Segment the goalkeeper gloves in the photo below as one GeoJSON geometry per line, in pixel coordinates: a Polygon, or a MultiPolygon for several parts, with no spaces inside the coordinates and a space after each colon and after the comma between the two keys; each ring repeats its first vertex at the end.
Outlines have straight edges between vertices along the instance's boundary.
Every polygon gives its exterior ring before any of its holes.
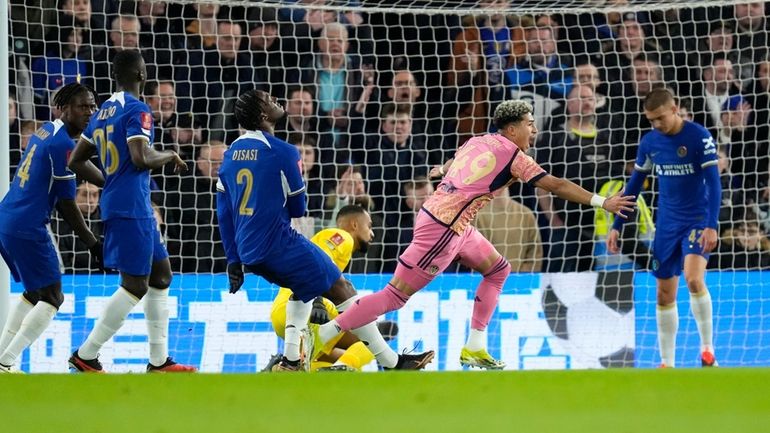
{"type": "Polygon", "coordinates": [[[330,319],[322,298],[323,297],[319,296],[314,299],[310,316],[310,323],[318,324],[322,324],[327,323],[330,319]]]}
{"type": "Polygon", "coordinates": [[[232,294],[238,292],[242,286],[244,282],[244,276],[243,267],[241,263],[232,263],[227,265],[227,272],[230,286],[229,291],[232,294]]]}
{"type": "Polygon", "coordinates": [[[96,266],[102,271],[106,271],[106,268],[104,267],[103,250],[103,242],[98,239],[92,246],[88,247],[93,261],[96,266]]]}

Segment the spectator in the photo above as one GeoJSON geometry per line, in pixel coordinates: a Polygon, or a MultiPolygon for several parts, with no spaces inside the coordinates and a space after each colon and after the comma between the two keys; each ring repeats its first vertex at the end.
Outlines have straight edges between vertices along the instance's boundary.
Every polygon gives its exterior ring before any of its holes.
{"type": "Polygon", "coordinates": [[[186,45],[191,50],[210,50],[215,49],[217,44],[218,27],[217,14],[218,16],[220,6],[216,3],[196,3],[192,4],[195,12],[195,18],[191,20],[185,28],[186,34],[186,45]]]}
{"type": "Polygon", "coordinates": [[[224,143],[213,141],[208,144],[202,145],[196,159],[195,172],[182,180],[180,205],[181,213],[181,251],[182,255],[181,272],[215,273],[225,272],[227,267],[224,251],[219,233],[216,210],[216,185],[218,178],[218,171],[223,159],[224,153],[227,149],[224,143]]]}
{"type": "Polygon", "coordinates": [[[512,199],[507,188],[502,188],[489,203],[486,207],[482,208],[477,215],[475,225],[481,234],[488,239],[512,266],[512,272],[540,272],[542,268],[543,248],[536,218],[532,210],[512,199]]]}
{"type": "Polygon", "coordinates": [[[287,83],[295,83],[299,81],[299,60],[296,45],[296,40],[292,34],[280,32],[275,9],[266,7],[262,8],[250,8],[248,15],[248,21],[249,53],[251,57],[251,63],[255,68],[257,76],[264,77],[269,86],[269,93],[276,95],[286,95],[285,87],[287,83]]]}
{"type": "Polygon", "coordinates": [[[768,159],[770,159],[770,149],[768,145],[768,137],[759,136],[755,127],[751,124],[752,108],[748,101],[739,95],[733,95],[728,98],[721,107],[721,126],[718,138],[719,143],[726,151],[730,158],[732,173],[740,178],[740,187],[744,190],[746,202],[757,203],[761,200],[761,194],[768,185],[768,159]]]}
{"type": "Polygon", "coordinates": [[[753,123],[759,128],[761,134],[768,135],[768,125],[770,125],[770,59],[766,58],[756,64],[756,75],[749,87],[750,91],[750,95],[749,99],[755,111],[755,115],[753,123]]]}
{"type": "Polygon", "coordinates": [[[230,142],[238,136],[238,125],[233,116],[233,105],[237,96],[254,87],[263,87],[266,83],[264,77],[256,76],[248,55],[239,51],[243,35],[241,24],[224,20],[219,22],[217,29],[216,48],[205,52],[201,64],[192,66],[191,70],[193,109],[194,114],[201,118],[211,140],[230,142]]]}
{"type": "Polygon", "coordinates": [[[740,53],[736,50],[734,32],[730,25],[720,21],[710,24],[710,30],[707,36],[703,38],[699,47],[698,52],[702,53],[699,64],[704,65],[708,63],[714,56],[719,56],[731,61],[735,71],[738,71],[737,78],[739,83],[738,87],[743,88],[743,83],[751,79],[753,69],[752,65],[740,66],[740,53]]]}
{"type": "MultiPolygon", "coordinates": [[[[349,54],[348,32],[345,26],[339,23],[330,23],[325,25],[318,41],[318,55],[312,63],[303,65],[302,80],[304,84],[313,84],[317,90],[316,98],[318,102],[318,115],[323,125],[328,124],[335,138],[335,147],[344,147],[348,145],[350,121],[350,117],[359,117],[363,113],[353,114],[363,91],[364,70],[359,69],[360,62],[357,56],[349,54]]],[[[367,79],[372,81],[371,72],[367,72],[367,79]]]]}
{"type": "Polygon", "coordinates": [[[613,135],[613,143],[623,144],[623,154],[619,157],[629,165],[635,161],[638,144],[643,134],[651,129],[651,125],[644,114],[643,103],[645,96],[654,88],[663,85],[662,69],[655,56],[641,56],[633,60],[630,73],[632,81],[624,86],[623,97],[612,98],[611,103],[617,107],[611,107],[610,112],[617,115],[617,121],[620,126],[613,135]]]}
{"type": "MultiPolygon", "coordinates": [[[[567,100],[567,112],[563,122],[553,121],[549,130],[544,132],[539,139],[537,159],[541,166],[550,174],[578,182],[585,188],[592,191],[605,182],[623,174],[622,165],[612,163],[613,151],[609,141],[609,130],[599,130],[596,125],[595,98],[591,87],[578,85],[573,87],[567,100]]],[[[548,272],[569,272],[590,270],[592,266],[591,259],[593,244],[593,210],[556,198],[537,188],[538,204],[549,222],[549,262],[546,268],[548,272]]]]}
{"type": "Polygon", "coordinates": [[[327,180],[334,180],[337,176],[337,167],[343,164],[349,163],[349,152],[341,145],[336,147],[334,135],[329,126],[320,120],[315,113],[312,87],[306,86],[305,87],[293,85],[288,88],[285,109],[286,115],[277,124],[275,129],[276,137],[291,142],[289,136],[296,134],[300,136],[313,136],[316,142],[316,160],[319,164],[320,178],[327,180]]]}
{"type": "Polygon", "coordinates": [[[325,192],[324,187],[324,180],[320,175],[320,167],[317,163],[316,144],[315,138],[309,134],[294,133],[288,136],[288,142],[294,144],[299,152],[301,158],[302,168],[302,172],[306,187],[307,203],[306,215],[321,220],[323,219],[324,201],[325,192]]]}
{"type": "Polygon", "coordinates": [[[154,57],[154,49],[142,49],[139,38],[141,27],[138,17],[131,15],[118,15],[112,20],[109,33],[109,46],[102,48],[95,47],[92,61],[94,65],[93,75],[95,80],[95,90],[101,99],[106,99],[112,92],[112,83],[110,67],[116,53],[128,49],[139,49],[146,63],[148,78],[157,78],[154,57]]]}
{"type": "Polygon", "coordinates": [[[87,62],[78,56],[79,47],[82,43],[82,31],[79,27],[64,26],[59,28],[57,39],[49,44],[45,56],[38,57],[33,60],[31,66],[33,87],[35,92],[36,116],[38,120],[48,121],[52,118],[50,109],[52,98],[50,94],[64,85],[74,82],[83,82],[89,85],[87,62]]]}
{"type": "Polygon", "coordinates": [[[556,51],[556,44],[552,28],[547,26],[534,26],[526,29],[526,55],[521,57],[512,67],[506,70],[506,78],[510,92],[509,96],[513,99],[533,100],[534,114],[537,128],[542,130],[547,123],[550,113],[561,105],[559,101],[567,96],[572,86],[573,78],[569,72],[566,65],[562,63],[556,51]]]}
{"type": "Polygon", "coordinates": [[[721,237],[718,253],[710,255],[709,267],[722,269],[757,270],[770,269],[770,241],[767,234],[760,227],[757,216],[753,211],[747,211],[744,217],[739,219],[731,228],[724,230],[721,237]]]}
{"type": "Polygon", "coordinates": [[[766,3],[759,2],[749,3],[740,2],[733,6],[733,17],[735,24],[735,48],[740,57],[735,64],[740,72],[739,77],[743,79],[752,77],[753,66],[767,57],[768,53],[768,43],[770,43],[768,25],[765,11],[766,3]]]}
{"type": "Polygon", "coordinates": [[[398,106],[392,103],[388,103],[383,108],[381,114],[381,133],[377,135],[370,135],[363,158],[359,155],[353,155],[354,162],[365,165],[364,177],[369,183],[369,191],[374,201],[375,210],[385,212],[388,216],[384,222],[389,226],[396,226],[397,222],[388,220],[395,218],[400,207],[400,201],[401,183],[419,177],[427,175],[427,153],[424,141],[412,136],[412,120],[409,106],[398,106]]]}
{"type": "Polygon", "coordinates": [[[657,51],[657,46],[648,46],[650,40],[646,38],[645,30],[637,20],[636,13],[626,13],[617,29],[617,38],[614,46],[603,55],[603,65],[606,71],[606,80],[611,88],[611,94],[616,95],[623,94],[623,88],[634,80],[631,74],[631,67],[635,59],[646,56],[657,51]]]}
{"type": "MultiPolygon", "coordinates": [[[[67,272],[82,273],[94,272],[99,270],[97,263],[93,261],[88,248],[75,234],[73,230],[65,220],[57,216],[52,221],[52,231],[58,236],[58,247],[64,268],[67,272]]],[[[98,240],[102,235],[103,231],[101,218],[99,210],[100,189],[96,186],[86,182],[78,184],[75,201],[87,224],[98,240]]]]}
{"type": "Polygon", "coordinates": [[[139,46],[152,48],[152,53],[146,54],[145,59],[152,57],[150,63],[157,65],[156,77],[169,79],[174,77],[174,67],[181,68],[188,57],[181,52],[187,48],[183,39],[176,36],[182,33],[181,26],[170,13],[166,2],[160,1],[138,0],[134,11],[140,22],[140,29],[139,46]]]}
{"type": "Polygon", "coordinates": [[[693,93],[693,115],[696,123],[703,125],[716,137],[719,132],[721,108],[730,95],[739,93],[734,74],[733,63],[722,55],[715,55],[703,65],[702,82],[693,93]]]}

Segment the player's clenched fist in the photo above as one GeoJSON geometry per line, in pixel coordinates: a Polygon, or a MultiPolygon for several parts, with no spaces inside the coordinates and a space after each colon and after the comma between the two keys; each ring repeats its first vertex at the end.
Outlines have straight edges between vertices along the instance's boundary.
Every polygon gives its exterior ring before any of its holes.
{"type": "Polygon", "coordinates": [[[243,267],[241,263],[233,263],[229,264],[228,263],[227,272],[230,286],[228,291],[232,294],[236,293],[242,286],[244,282],[244,276],[243,267]]]}

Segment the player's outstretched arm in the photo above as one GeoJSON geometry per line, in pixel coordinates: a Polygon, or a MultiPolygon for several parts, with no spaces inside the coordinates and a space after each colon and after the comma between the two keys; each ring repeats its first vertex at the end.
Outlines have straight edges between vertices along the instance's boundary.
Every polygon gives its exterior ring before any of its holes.
{"type": "Polygon", "coordinates": [[[555,177],[551,175],[545,175],[534,183],[535,186],[550,192],[565,200],[592,206],[602,208],[622,218],[626,218],[628,213],[634,211],[635,201],[635,196],[626,196],[619,193],[607,198],[596,195],[588,191],[576,184],[566,179],[555,177]]]}
{"type": "Polygon", "coordinates": [[[141,138],[135,138],[127,142],[132,162],[138,168],[144,170],[153,170],[164,166],[169,163],[175,164],[175,173],[186,172],[188,168],[187,165],[175,151],[164,151],[160,152],[148,145],[147,141],[141,138]]]}
{"type": "Polygon", "coordinates": [[[99,187],[103,187],[105,182],[102,172],[89,160],[96,152],[96,148],[93,144],[82,138],[80,139],[72,152],[68,164],[68,168],[82,179],[99,187]]]}

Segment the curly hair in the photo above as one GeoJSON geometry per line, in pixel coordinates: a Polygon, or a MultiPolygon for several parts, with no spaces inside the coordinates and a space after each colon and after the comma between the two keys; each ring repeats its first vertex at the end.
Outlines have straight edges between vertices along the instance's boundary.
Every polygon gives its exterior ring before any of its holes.
{"type": "Polygon", "coordinates": [[[533,114],[533,108],[531,104],[526,101],[519,99],[505,101],[499,104],[494,111],[493,123],[499,130],[511,123],[517,123],[525,119],[526,114],[533,114]]]}

